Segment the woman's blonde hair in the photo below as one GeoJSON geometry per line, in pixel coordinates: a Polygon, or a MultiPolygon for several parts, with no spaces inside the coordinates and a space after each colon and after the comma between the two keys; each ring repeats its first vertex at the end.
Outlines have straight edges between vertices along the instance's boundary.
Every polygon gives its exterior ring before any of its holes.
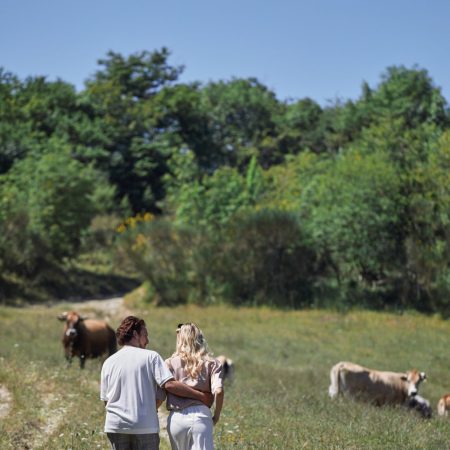
{"type": "Polygon", "coordinates": [[[212,355],[209,351],[207,343],[200,328],[194,323],[188,323],[184,324],[179,324],[177,330],[177,339],[176,350],[173,356],[179,356],[185,364],[185,369],[191,378],[196,378],[200,372],[205,361],[209,361],[212,360],[212,355]]]}

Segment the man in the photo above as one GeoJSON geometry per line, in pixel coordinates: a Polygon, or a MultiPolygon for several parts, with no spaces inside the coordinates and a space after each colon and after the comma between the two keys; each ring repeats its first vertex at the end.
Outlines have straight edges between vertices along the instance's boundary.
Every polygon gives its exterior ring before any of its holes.
{"type": "Polygon", "coordinates": [[[161,394],[162,388],[178,396],[192,398],[200,401],[210,407],[213,402],[213,397],[210,393],[198,391],[180,382],[174,380],[172,374],[159,354],[146,348],[149,342],[147,329],[144,320],[129,315],[122,322],[116,332],[118,343],[123,346],[118,352],[106,359],[102,367],[101,376],[100,397],[105,403],[106,410],[105,429],[113,450],[122,450],[159,449],[159,423],[157,413],[157,408],[164,398],[161,394]]]}

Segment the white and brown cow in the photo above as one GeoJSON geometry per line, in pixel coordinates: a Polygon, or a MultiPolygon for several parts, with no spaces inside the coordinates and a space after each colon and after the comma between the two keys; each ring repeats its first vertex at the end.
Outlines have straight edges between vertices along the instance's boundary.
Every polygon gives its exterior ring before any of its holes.
{"type": "Polygon", "coordinates": [[[360,398],[376,405],[397,404],[408,406],[409,401],[417,395],[420,383],[426,379],[426,373],[413,370],[403,373],[374,370],[349,362],[340,362],[332,367],[330,374],[331,383],[329,387],[329,393],[330,397],[334,397],[341,393],[356,398],[360,398]]]}
{"type": "Polygon", "coordinates": [[[411,410],[416,411],[424,418],[432,418],[432,408],[430,402],[424,398],[419,395],[414,396],[409,398],[406,407],[411,410]]]}
{"type": "Polygon", "coordinates": [[[438,415],[444,417],[448,417],[450,409],[450,394],[446,394],[438,401],[437,408],[438,415]]]}
{"type": "Polygon", "coordinates": [[[117,344],[114,330],[103,320],[87,319],[83,317],[75,311],[70,311],[58,315],[57,319],[65,322],[62,341],[66,358],[70,365],[72,358],[76,356],[80,358],[80,368],[84,368],[86,358],[95,358],[107,353],[111,355],[117,351],[117,344]]]}

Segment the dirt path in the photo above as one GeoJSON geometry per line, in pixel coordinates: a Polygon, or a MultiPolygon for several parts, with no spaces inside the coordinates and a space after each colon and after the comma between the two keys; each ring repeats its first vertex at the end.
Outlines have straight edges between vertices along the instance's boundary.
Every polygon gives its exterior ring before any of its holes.
{"type": "Polygon", "coordinates": [[[93,311],[102,316],[107,320],[117,320],[122,318],[133,313],[125,307],[122,297],[117,297],[115,298],[100,300],[91,300],[83,302],[73,304],[73,308],[79,311],[87,313],[90,311],[93,311]]]}
{"type": "Polygon", "coordinates": [[[12,400],[12,396],[8,389],[4,386],[0,384],[0,419],[7,416],[8,415],[10,410],[11,410],[12,400]]]}

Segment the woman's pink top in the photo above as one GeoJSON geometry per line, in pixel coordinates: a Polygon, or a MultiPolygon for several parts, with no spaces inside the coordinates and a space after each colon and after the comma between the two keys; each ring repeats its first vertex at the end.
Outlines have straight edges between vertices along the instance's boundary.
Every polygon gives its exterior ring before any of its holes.
{"type": "MultiPolygon", "coordinates": [[[[214,359],[209,361],[205,361],[199,374],[196,379],[192,379],[184,368],[184,363],[178,355],[165,360],[175,379],[195,389],[205,392],[210,392],[214,395],[218,389],[223,387],[223,375],[222,366],[218,360],[214,359]]],[[[203,403],[198,400],[177,396],[167,391],[167,400],[166,405],[168,410],[181,410],[189,406],[196,405],[203,405],[203,403]]]]}

